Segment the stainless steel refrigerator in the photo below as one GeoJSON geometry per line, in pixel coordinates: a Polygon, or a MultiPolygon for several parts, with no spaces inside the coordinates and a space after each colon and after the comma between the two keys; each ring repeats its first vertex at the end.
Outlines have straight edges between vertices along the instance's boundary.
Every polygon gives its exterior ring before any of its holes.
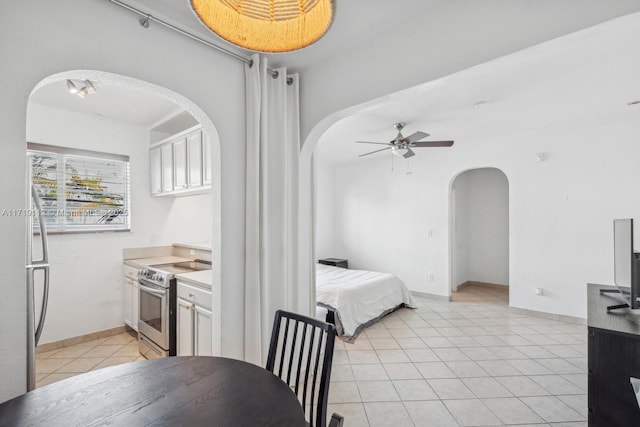
{"type": "Polygon", "coordinates": [[[27,253],[26,259],[27,313],[27,392],[35,389],[36,367],[36,347],[40,338],[46,315],[48,301],[50,272],[49,268],[48,245],[46,226],[42,213],[42,205],[37,190],[34,185],[30,185],[30,190],[32,203],[30,211],[31,215],[27,217],[27,253]],[[38,275],[38,279],[42,276],[42,297],[38,308],[36,308],[36,271],[42,271],[42,275],[38,275]],[[34,225],[33,214],[37,217],[39,232],[34,236],[34,225]],[[38,259],[34,259],[34,254],[37,253],[38,259]],[[38,309],[40,316],[35,316],[38,309]],[[42,247],[34,248],[34,244],[42,247]],[[34,239],[41,243],[34,243],[34,239]]]}

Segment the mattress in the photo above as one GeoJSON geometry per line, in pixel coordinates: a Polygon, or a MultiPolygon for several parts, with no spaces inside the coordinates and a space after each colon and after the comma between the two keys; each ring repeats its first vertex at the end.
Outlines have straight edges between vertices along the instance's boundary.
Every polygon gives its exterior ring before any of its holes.
{"type": "Polygon", "coordinates": [[[346,269],[320,264],[316,264],[316,290],[317,304],[335,312],[336,329],[339,335],[348,340],[353,340],[365,326],[401,306],[414,307],[413,299],[405,284],[393,274],[359,270],[346,269]]]}

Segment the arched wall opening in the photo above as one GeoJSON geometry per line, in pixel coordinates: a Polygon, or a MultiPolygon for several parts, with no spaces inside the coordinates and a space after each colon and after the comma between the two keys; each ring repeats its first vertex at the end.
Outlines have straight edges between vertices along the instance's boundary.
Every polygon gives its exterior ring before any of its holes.
{"type": "MultiPolygon", "coordinates": [[[[170,247],[172,243],[211,242],[212,253],[222,253],[220,224],[221,208],[220,138],[217,129],[204,111],[187,97],[166,88],[127,76],[93,70],[72,70],[51,75],[40,81],[31,92],[26,118],[26,141],[68,148],[104,152],[129,156],[130,173],[131,231],[53,235],[49,237],[49,252],[51,267],[51,280],[48,311],[40,344],[45,344],[116,328],[123,324],[123,289],[125,285],[122,274],[123,249],[158,247],[170,247]],[[152,131],[149,127],[96,115],[89,107],[84,111],[71,111],[61,106],[36,104],[30,99],[41,89],[68,79],[79,81],[87,79],[93,82],[97,90],[96,97],[111,87],[144,93],[145,99],[153,99],[177,107],[170,117],[179,112],[187,113],[200,124],[211,142],[209,157],[212,167],[211,189],[203,194],[179,198],[151,196],[149,151],[152,131]]],[[[221,309],[220,292],[213,292],[211,304],[213,311],[211,340],[214,354],[221,355],[221,309]]],[[[221,283],[220,256],[213,258],[212,281],[216,284],[221,283]]],[[[40,305],[36,304],[36,316],[40,305]]]]}
{"type": "Polygon", "coordinates": [[[460,288],[470,285],[498,285],[506,288],[509,284],[509,185],[507,177],[499,168],[477,168],[463,171],[452,179],[450,190],[450,282],[451,292],[455,292],[460,288]]]}

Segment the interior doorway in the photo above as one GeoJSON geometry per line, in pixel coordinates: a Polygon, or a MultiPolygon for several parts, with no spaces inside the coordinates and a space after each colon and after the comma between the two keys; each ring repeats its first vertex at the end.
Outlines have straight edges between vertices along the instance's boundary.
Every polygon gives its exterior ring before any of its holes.
{"type": "MultiPolygon", "coordinates": [[[[50,278],[47,308],[35,363],[35,382],[37,387],[87,371],[132,361],[140,357],[135,339],[119,332],[127,327],[136,329],[138,283],[123,275],[123,254],[125,249],[170,247],[174,243],[192,243],[211,248],[212,253],[221,254],[220,209],[220,140],[214,124],[198,106],[178,93],[134,78],[93,70],[75,70],[52,75],[41,81],[32,92],[28,102],[25,149],[32,169],[34,158],[41,160],[37,174],[27,168],[29,182],[37,175],[37,191],[46,216],[50,278]],[[176,171],[152,168],[152,150],[156,147],[172,147],[174,138],[194,142],[189,149],[170,151],[172,155],[185,154],[182,170],[178,162],[164,161],[161,165],[172,165],[176,171]],[[185,175],[194,191],[174,195],[154,193],[154,176],[152,172],[167,173],[176,190],[181,189],[177,177],[185,175]],[[98,228],[106,223],[99,214],[106,211],[117,212],[107,221],[114,224],[123,217],[121,228],[112,227],[98,228]],[[208,138],[209,144],[189,136],[201,133],[208,138]],[[112,171],[118,161],[124,164],[121,175],[112,171]],[[131,309],[135,316],[127,316],[127,308],[131,309]]],[[[35,324],[40,323],[46,278],[37,270],[34,278],[35,324]]],[[[220,354],[220,319],[215,317],[212,321],[211,338],[215,353],[220,354]]],[[[31,258],[42,259],[44,245],[39,232],[34,234],[31,258]]],[[[221,283],[220,259],[212,261],[212,283],[221,283]]],[[[219,295],[213,294],[211,304],[217,314],[221,313],[219,295]]]]}
{"type": "Polygon", "coordinates": [[[462,172],[453,180],[450,191],[451,211],[450,225],[451,235],[451,273],[450,292],[456,292],[471,285],[508,290],[509,282],[509,185],[507,177],[501,170],[494,168],[478,168],[462,172]]]}

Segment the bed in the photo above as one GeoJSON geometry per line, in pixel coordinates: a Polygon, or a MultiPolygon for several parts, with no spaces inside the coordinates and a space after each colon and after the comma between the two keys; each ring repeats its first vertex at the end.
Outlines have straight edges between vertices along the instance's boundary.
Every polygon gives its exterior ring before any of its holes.
{"type": "Polygon", "coordinates": [[[360,332],[368,325],[375,322],[385,315],[402,306],[414,307],[413,299],[405,284],[393,274],[359,270],[352,270],[320,264],[316,264],[316,293],[317,305],[328,310],[333,316],[338,334],[346,341],[353,342],[360,332]]]}

